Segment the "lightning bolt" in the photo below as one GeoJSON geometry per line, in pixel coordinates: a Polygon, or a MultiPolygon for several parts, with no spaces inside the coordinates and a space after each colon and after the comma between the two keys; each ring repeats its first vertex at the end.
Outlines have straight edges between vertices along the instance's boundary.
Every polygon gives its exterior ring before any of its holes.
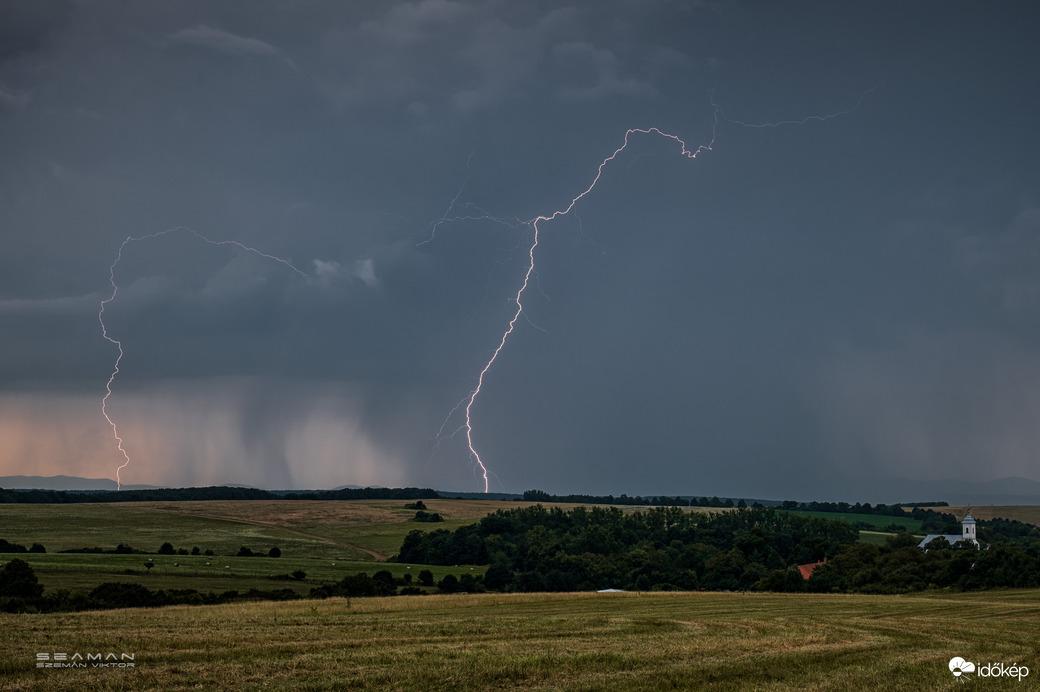
{"type": "MultiPolygon", "coordinates": [[[[592,192],[602,177],[605,167],[619,156],[629,145],[633,135],[655,135],[674,142],[679,148],[680,155],[689,159],[696,159],[700,154],[712,151],[717,137],[719,124],[723,121],[747,128],[773,128],[789,125],[804,125],[813,121],[822,122],[852,113],[859,109],[866,96],[881,86],[883,81],[862,93],[854,106],[846,110],[821,116],[811,115],[799,120],[788,120],[764,123],[750,123],[728,118],[715,100],[713,91],[708,93],[713,110],[712,134],[710,141],[691,150],[681,138],[656,128],[633,128],[626,131],[621,146],[601,161],[590,184],[572,199],[568,205],[547,215],[541,215],[522,223],[533,228],[533,238],[527,252],[528,261],[522,282],[513,299],[515,309],[496,347],[479,374],[475,388],[448,414],[448,420],[464,405],[464,422],[452,435],[464,430],[469,454],[480,470],[484,481],[484,493],[488,492],[489,482],[488,470],[473,441],[472,409],[484,386],[485,378],[504,348],[524,310],[523,299],[535,270],[535,252],[539,244],[541,230],[541,224],[555,220],[570,213],[581,200],[592,192]]],[[[512,220],[499,219],[489,215],[449,217],[462,192],[461,188],[444,215],[434,223],[430,237],[420,245],[432,242],[437,227],[451,221],[474,220],[488,220],[513,226],[512,220]]],[[[447,418],[438,435],[438,440],[447,423],[447,418]]]]}
{"type": "Polygon", "coordinates": [[[124,440],[120,435],[116,424],[107,411],[107,403],[112,394],[112,386],[120,370],[119,366],[124,355],[123,347],[121,341],[109,335],[104,319],[105,307],[116,298],[119,288],[115,280],[115,270],[122,258],[123,251],[129,243],[157,238],[176,232],[186,232],[211,245],[218,246],[232,246],[270,260],[281,263],[304,278],[310,277],[287,260],[263,252],[257,249],[232,240],[213,240],[195,230],[184,227],[177,227],[151,234],[135,237],[129,235],[120,245],[115,259],[109,267],[109,281],[113,291],[108,298],[101,301],[98,316],[102,331],[102,337],[118,348],[118,355],[114,363],[113,370],[106,384],[106,392],[101,402],[102,413],[111,428],[119,451],[125,460],[115,471],[117,490],[121,489],[121,471],[131,463],[131,459],[124,446],[124,440]]]}

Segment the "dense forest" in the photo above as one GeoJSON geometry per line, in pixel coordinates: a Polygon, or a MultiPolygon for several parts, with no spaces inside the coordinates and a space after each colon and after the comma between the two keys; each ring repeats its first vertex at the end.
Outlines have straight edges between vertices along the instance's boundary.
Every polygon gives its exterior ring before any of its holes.
{"type": "Polygon", "coordinates": [[[624,513],[618,508],[578,507],[568,512],[539,505],[492,513],[476,524],[451,531],[410,532],[396,559],[401,562],[441,565],[464,564],[490,565],[484,581],[488,589],[507,588],[520,591],[562,591],[612,588],[629,589],[749,589],[773,572],[793,565],[820,561],[837,555],[843,545],[857,541],[858,532],[847,523],[756,508],[707,515],[687,512],[674,508],[656,508],[643,512],[624,513]]]}
{"type": "MultiPolygon", "coordinates": [[[[928,552],[917,548],[918,539],[906,533],[892,536],[883,547],[858,542],[858,530],[844,521],[802,516],[770,508],[749,508],[714,514],[689,513],[672,507],[625,513],[616,508],[579,507],[570,511],[539,505],[495,512],[473,525],[454,530],[408,533],[396,561],[440,565],[466,564],[489,565],[482,584],[486,589],[520,591],[562,591],[603,589],[648,590],[695,589],[728,590],[904,592],[939,587],[970,589],[1003,586],[1040,586],[1040,528],[1012,521],[981,522],[980,537],[996,542],[985,550],[932,543],[928,552]],[[825,561],[806,581],[797,570],[797,565],[825,561]]],[[[959,526],[952,515],[935,515],[935,524],[959,526]]]]}

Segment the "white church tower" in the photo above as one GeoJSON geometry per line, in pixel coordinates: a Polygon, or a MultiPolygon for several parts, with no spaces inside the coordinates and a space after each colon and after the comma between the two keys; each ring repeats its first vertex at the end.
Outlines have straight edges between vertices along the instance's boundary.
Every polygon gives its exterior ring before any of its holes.
{"type": "Polygon", "coordinates": [[[976,520],[970,515],[970,509],[962,521],[962,534],[961,541],[969,542],[977,546],[978,542],[976,535],[976,520]]]}

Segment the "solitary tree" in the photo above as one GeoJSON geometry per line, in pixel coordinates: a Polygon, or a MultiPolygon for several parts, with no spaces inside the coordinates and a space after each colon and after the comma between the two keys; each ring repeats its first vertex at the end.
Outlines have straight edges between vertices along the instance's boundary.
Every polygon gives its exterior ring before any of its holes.
{"type": "Polygon", "coordinates": [[[484,583],[487,589],[494,590],[503,590],[513,581],[513,572],[504,564],[497,563],[490,566],[487,570],[484,576],[484,583]]]}
{"type": "Polygon", "coordinates": [[[29,564],[19,558],[14,558],[0,570],[0,596],[28,598],[34,598],[42,595],[43,589],[29,564]]]}
{"type": "Polygon", "coordinates": [[[281,556],[281,550],[276,546],[270,549],[268,556],[273,558],[277,558],[281,556]]]}
{"type": "Polygon", "coordinates": [[[446,593],[454,593],[460,590],[458,578],[451,574],[448,574],[437,584],[441,592],[446,593]]]}

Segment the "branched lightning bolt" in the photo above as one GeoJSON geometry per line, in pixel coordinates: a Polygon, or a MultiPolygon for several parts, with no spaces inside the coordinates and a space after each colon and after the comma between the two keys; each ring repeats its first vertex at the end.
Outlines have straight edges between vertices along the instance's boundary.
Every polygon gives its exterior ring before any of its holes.
{"type": "MultiPolygon", "coordinates": [[[[605,167],[628,147],[631,136],[636,134],[655,135],[674,141],[680,148],[680,155],[693,160],[700,154],[712,150],[716,140],[719,123],[723,121],[748,128],[772,128],[788,125],[804,125],[812,120],[821,122],[856,112],[867,95],[881,86],[883,81],[862,93],[853,108],[822,116],[812,115],[800,120],[790,120],[756,124],[728,118],[714,99],[714,92],[709,92],[711,103],[714,109],[711,141],[692,150],[688,149],[686,143],[677,136],[653,127],[645,129],[633,128],[626,131],[622,145],[601,162],[591,183],[565,207],[546,215],[541,215],[523,223],[533,228],[533,238],[527,252],[528,260],[523,280],[513,300],[515,311],[492,354],[478,375],[476,387],[453,408],[438,434],[438,439],[451,417],[464,405],[465,421],[452,435],[465,430],[469,454],[480,468],[484,482],[484,492],[488,491],[489,481],[488,470],[473,441],[472,408],[483,388],[485,377],[504,348],[520,317],[524,313],[523,299],[535,270],[535,252],[539,244],[540,224],[554,220],[571,212],[579,202],[591,192],[599,182],[605,167]]],[[[515,226],[512,220],[499,219],[485,213],[478,216],[463,216],[448,218],[462,193],[461,188],[444,215],[434,223],[430,237],[420,245],[432,242],[437,227],[450,221],[471,220],[488,220],[515,226]]]]}
{"type": "Polygon", "coordinates": [[[119,246],[116,258],[110,266],[109,279],[113,291],[108,298],[101,301],[98,317],[102,330],[102,337],[116,346],[118,351],[113,370],[106,384],[106,392],[101,403],[101,410],[111,428],[119,450],[125,460],[115,471],[117,490],[121,489],[120,472],[132,462],[124,446],[124,439],[119,435],[117,426],[107,411],[107,402],[112,394],[112,386],[120,370],[119,366],[124,354],[121,341],[109,335],[103,316],[107,304],[116,298],[119,288],[115,280],[115,270],[122,258],[124,247],[133,242],[157,238],[179,231],[186,232],[209,244],[219,246],[234,246],[240,249],[283,264],[304,278],[309,278],[306,274],[287,260],[263,252],[234,240],[215,241],[192,229],[184,227],[177,227],[151,234],[134,237],[129,235],[119,246]]]}
{"type": "Polygon", "coordinates": [[[469,453],[480,468],[484,482],[484,491],[487,492],[489,483],[488,471],[473,441],[472,408],[483,387],[485,377],[503,349],[523,312],[523,296],[531,282],[531,278],[535,268],[535,251],[538,246],[541,229],[540,224],[554,220],[571,212],[578,203],[593,190],[598,183],[606,166],[628,147],[632,134],[654,134],[675,141],[681,148],[681,155],[694,160],[702,152],[711,150],[715,140],[721,110],[715,105],[714,118],[711,141],[691,151],[683,140],[676,136],[662,131],[654,127],[645,129],[633,128],[626,131],[622,144],[599,164],[595,175],[588,187],[573,198],[567,206],[548,215],[540,215],[527,222],[533,229],[533,240],[527,251],[528,261],[523,280],[514,298],[515,311],[491,356],[479,374],[476,387],[472,390],[465,404],[465,422],[462,427],[465,431],[469,453]]]}

